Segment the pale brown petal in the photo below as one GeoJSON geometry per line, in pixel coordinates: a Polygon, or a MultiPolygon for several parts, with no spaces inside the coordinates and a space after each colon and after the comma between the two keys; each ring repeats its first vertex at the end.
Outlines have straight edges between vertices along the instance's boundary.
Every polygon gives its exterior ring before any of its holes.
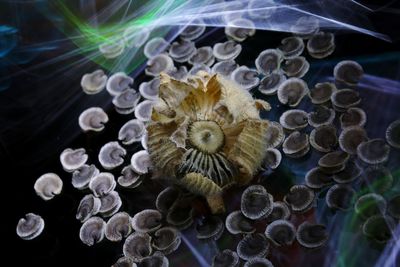
{"type": "Polygon", "coordinates": [[[169,139],[175,130],[176,130],[177,126],[175,122],[165,124],[155,123],[151,123],[147,126],[148,136],[148,149],[152,162],[156,163],[158,168],[164,170],[165,174],[174,176],[177,167],[181,164],[184,151],[184,149],[177,147],[175,143],[169,139]]]}
{"type": "Polygon", "coordinates": [[[172,109],[177,107],[181,102],[194,88],[190,84],[172,79],[170,76],[164,73],[160,73],[160,84],[159,97],[164,100],[167,105],[172,109]]]}
{"type": "Polygon", "coordinates": [[[268,127],[268,122],[263,120],[247,120],[243,129],[233,146],[227,155],[229,160],[239,165],[239,170],[241,174],[238,178],[238,182],[244,184],[250,180],[261,165],[265,155],[265,147],[267,146],[267,142],[265,137],[268,127]]]}

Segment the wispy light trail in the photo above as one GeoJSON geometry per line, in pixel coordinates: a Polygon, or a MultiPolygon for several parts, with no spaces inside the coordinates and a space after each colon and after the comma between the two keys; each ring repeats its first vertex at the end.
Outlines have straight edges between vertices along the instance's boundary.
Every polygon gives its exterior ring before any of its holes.
{"type": "MultiPolygon", "coordinates": [[[[133,27],[132,36],[141,35],[146,31],[151,31],[150,38],[162,36],[169,41],[177,37],[184,28],[189,25],[202,25],[214,27],[224,27],[232,24],[232,18],[244,18],[252,21],[256,29],[274,31],[291,32],[299,19],[306,17],[318,21],[321,30],[345,30],[361,32],[385,40],[389,40],[388,36],[375,32],[368,20],[371,10],[355,1],[333,0],[320,1],[316,0],[303,1],[273,0],[230,1],[212,0],[185,0],[143,1],[119,0],[105,3],[92,0],[85,1],[79,0],[43,0],[39,1],[28,1],[35,4],[56,25],[61,18],[64,24],[57,26],[77,47],[77,51],[103,67],[111,71],[124,71],[131,73],[144,64],[146,59],[141,52],[142,48],[132,47],[126,47],[120,58],[105,61],[98,49],[100,45],[121,42],[125,30],[133,27]]],[[[300,25],[307,28],[308,25],[300,25]]]]}
{"type": "Polygon", "coordinates": [[[381,11],[389,7],[393,4],[399,1],[397,0],[392,0],[386,3],[378,3],[383,5],[376,5],[372,4],[369,6],[366,5],[361,3],[360,1],[353,0],[349,0],[352,2],[372,12],[381,11]],[[376,7],[377,8],[372,8],[372,6],[376,7]]]}
{"type": "Polygon", "coordinates": [[[230,15],[237,15],[252,20],[257,29],[290,32],[292,27],[300,17],[305,16],[313,17],[318,20],[321,28],[340,29],[344,29],[361,32],[387,41],[391,39],[383,34],[377,33],[368,25],[367,14],[369,9],[353,2],[345,1],[333,1],[327,0],[322,3],[319,1],[307,1],[306,3],[299,1],[293,1],[290,4],[285,1],[278,0],[273,1],[254,0],[256,1],[237,1],[213,3],[207,4],[207,1],[187,1],[184,5],[180,6],[151,22],[152,24],[160,26],[175,25],[200,24],[210,26],[223,27],[229,25],[230,21],[227,21],[223,16],[230,15]],[[249,12],[256,12],[263,12],[267,11],[271,13],[271,17],[268,19],[249,16],[249,12]],[[201,22],[191,22],[194,18],[204,20],[201,22]],[[249,3],[256,3],[255,5],[249,6],[249,3]]]}
{"type": "Polygon", "coordinates": [[[400,235],[400,226],[399,224],[393,234],[393,240],[387,244],[378,261],[376,262],[375,267],[395,267],[399,266],[400,260],[400,239],[398,238],[400,235]]]}
{"type": "Polygon", "coordinates": [[[380,39],[387,41],[388,41],[392,40],[387,36],[383,34],[372,31],[365,28],[363,28],[331,18],[321,16],[321,15],[310,13],[306,11],[296,8],[290,7],[297,11],[317,18],[321,21],[326,21],[332,23],[332,27],[327,25],[327,28],[331,28],[329,27],[340,29],[340,28],[347,29],[373,36],[380,39]]]}
{"type": "Polygon", "coordinates": [[[274,31],[289,32],[293,31],[293,27],[300,18],[308,17],[318,21],[322,30],[347,30],[361,32],[385,40],[390,40],[388,36],[375,32],[368,21],[368,14],[372,13],[368,7],[361,5],[356,1],[330,0],[320,1],[316,0],[302,1],[272,0],[231,1],[227,2],[218,0],[189,0],[141,1],[121,0],[110,2],[101,7],[99,3],[93,0],[87,1],[77,0],[78,5],[74,6],[75,1],[58,0],[50,1],[31,1],[39,4],[44,13],[52,12],[52,16],[46,14],[51,20],[54,14],[60,14],[70,27],[61,26],[60,30],[64,31],[68,38],[78,46],[75,52],[83,54],[103,67],[111,71],[124,71],[131,73],[145,64],[146,59],[141,52],[142,48],[132,47],[126,48],[121,57],[105,61],[98,49],[101,44],[120,42],[126,29],[133,27],[134,29],[132,36],[141,35],[145,31],[152,31],[150,38],[160,36],[170,41],[177,37],[187,25],[202,25],[216,27],[224,27],[232,24],[232,18],[241,17],[252,21],[256,29],[274,31]],[[82,17],[78,9],[84,9],[82,17]],[[43,5],[47,5],[54,8],[43,8],[43,5]]]}
{"type": "Polygon", "coordinates": [[[202,255],[191,243],[185,236],[185,235],[180,236],[186,245],[190,250],[192,252],[196,259],[199,263],[201,267],[208,267],[210,266],[202,255]]]}
{"type": "Polygon", "coordinates": [[[359,86],[362,87],[372,90],[378,90],[384,93],[399,95],[400,95],[400,81],[398,81],[381,77],[370,75],[369,76],[368,74],[363,76],[362,80],[360,81],[359,86]]]}
{"type": "MultiPolygon", "coordinates": [[[[368,74],[364,74],[361,80],[359,81],[358,86],[360,88],[367,89],[373,91],[378,91],[386,94],[399,95],[400,95],[400,81],[368,74]]],[[[334,82],[334,77],[330,76],[332,77],[327,77],[323,78],[331,82],[334,82]]]]}
{"type": "Polygon", "coordinates": [[[374,10],[369,7],[359,2],[354,0],[350,0],[351,2],[357,5],[358,5],[363,8],[367,9],[368,11],[372,11],[374,10]]]}

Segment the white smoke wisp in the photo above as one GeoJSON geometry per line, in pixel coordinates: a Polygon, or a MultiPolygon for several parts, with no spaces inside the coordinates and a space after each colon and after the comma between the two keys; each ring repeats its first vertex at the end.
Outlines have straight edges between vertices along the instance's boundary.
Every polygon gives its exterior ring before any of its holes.
{"type": "Polygon", "coordinates": [[[398,238],[400,235],[400,225],[398,225],[394,231],[392,235],[393,237],[392,239],[381,254],[379,260],[376,262],[375,267],[394,267],[399,266],[398,264],[400,260],[400,239],[398,238]]]}
{"type": "MultiPolygon", "coordinates": [[[[219,27],[231,26],[237,18],[244,18],[252,21],[257,29],[286,32],[292,32],[298,30],[296,26],[301,18],[301,30],[313,26],[316,21],[321,29],[334,30],[347,30],[359,32],[389,41],[389,37],[374,30],[368,19],[371,10],[367,7],[361,5],[354,1],[336,0],[326,0],[322,1],[312,0],[305,1],[271,0],[229,1],[188,0],[177,6],[171,6],[171,0],[164,1],[164,6],[167,6],[156,20],[152,21],[153,26],[201,25],[219,27]]],[[[131,18],[128,14],[127,19],[131,18]]],[[[242,26],[239,24],[234,26],[242,26]]]]}

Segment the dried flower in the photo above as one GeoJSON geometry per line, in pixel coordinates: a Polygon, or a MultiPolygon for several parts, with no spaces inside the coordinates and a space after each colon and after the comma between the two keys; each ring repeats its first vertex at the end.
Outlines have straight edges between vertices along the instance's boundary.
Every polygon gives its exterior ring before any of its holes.
{"type": "Polygon", "coordinates": [[[217,74],[212,76],[205,72],[199,72],[196,76],[192,76],[185,81],[177,81],[165,74],[160,75],[160,83],[159,98],[153,108],[152,121],[147,125],[148,137],[148,149],[154,168],[173,178],[176,183],[181,185],[192,192],[206,197],[213,213],[224,211],[224,206],[221,195],[223,189],[235,184],[247,184],[258,170],[266,153],[267,141],[265,137],[268,130],[268,121],[260,119],[259,113],[260,109],[270,110],[269,104],[261,100],[254,100],[250,94],[231,81],[217,74]]]}

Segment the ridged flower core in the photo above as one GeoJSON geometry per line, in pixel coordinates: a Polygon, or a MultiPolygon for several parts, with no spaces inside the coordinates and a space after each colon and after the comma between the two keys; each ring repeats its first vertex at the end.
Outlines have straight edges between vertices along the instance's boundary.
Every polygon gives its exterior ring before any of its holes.
{"type": "Polygon", "coordinates": [[[190,125],[189,130],[188,138],[191,144],[196,148],[205,153],[209,153],[210,154],[215,153],[221,149],[224,143],[224,134],[220,126],[214,121],[195,121],[190,125]]]}

